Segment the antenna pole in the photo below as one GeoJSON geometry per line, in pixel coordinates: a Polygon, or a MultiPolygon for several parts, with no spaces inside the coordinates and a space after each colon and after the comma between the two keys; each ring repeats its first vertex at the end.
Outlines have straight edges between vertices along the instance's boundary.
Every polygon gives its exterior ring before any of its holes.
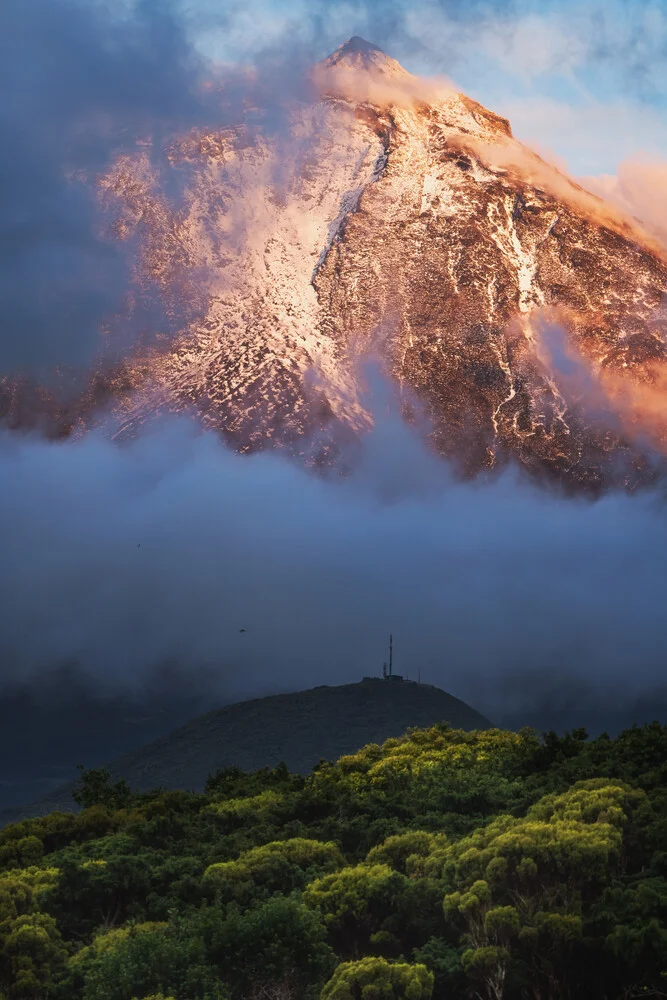
{"type": "Polygon", "coordinates": [[[390,633],[389,652],[389,676],[392,676],[393,652],[393,637],[390,633]]]}

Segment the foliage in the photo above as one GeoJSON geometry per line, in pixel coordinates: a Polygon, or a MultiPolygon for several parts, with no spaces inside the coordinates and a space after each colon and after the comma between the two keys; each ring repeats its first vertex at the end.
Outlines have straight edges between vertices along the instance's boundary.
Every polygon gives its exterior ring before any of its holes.
{"type": "Polygon", "coordinates": [[[83,808],[87,808],[97,805],[105,806],[111,809],[123,809],[131,803],[133,796],[132,792],[124,778],[113,784],[111,784],[109,771],[105,769],[97,769],[85,770],[81,764],[78,768],[80,776],[72,794],[74,801],[83,808]]]}
{"type": "Polygon", "coordinates": [[[34,869],[24,872],[9,872],[0,879],[0,985],[6,997],[18,1000],[39,1000],[52,985],[64,967],[66,951],[60,932],[53,918],[40,910],[40,892],[51,880],[51,872],[45,872],[43,876],[34,869]]]}
{"type": "Polygon", "coordinates": [[[405,886],[406,878],[385,864],[372,865],[362,864],[347,867],[336,873],[325,876],[308,885],[304,891],[304,899],[306,904],[317,909],[322,915],[338,951],[344,955],[357,955],[360,949],[366,947],[372,934],[379,932],[385,922],[397,908],[400,895],[405,886]]]}
{"type": "Polygon", "coordinates": [[[578,940],[582,937],[583,919],[591,903],[620,862],[624,828],[630,811],[641,799],[643,794],[602,779],[579,782],[563,795],[547,795],[529,810],[524,818],[502,817],[449,848],[443,875],[453,890],[444,897],[445,915],[465,928],[464,940],[471,946],[462,955],[463,966],[471,977],[482,981],[489,997],[495,998],[503,995],[505,980],[515,958],[532,967],[531,978],[553,993],[554,979],[562,973],[578,940]]]}
{"type": "Polygon", "coordinates": [[[433,834],[418,830],[390,836],[382,843],[371,849],[366,859],[369,864],[385,863],[395,870],[409,875],[419,862],[418,859],[429,858],[441,850],[445,849],[448,843],[448,838],[441,834],[433,834]]]}
{"type": "Polygon", "coordinates": [[[227,767],[208,777],[205,788],[206,793],[221,798],[232,798],[251,797],[269,789],[285,792],[291,790],[298,790],[304,787],[305,778],[300,775],[291,774],[285,764],[281,763],[275,768],[271,769],[267,767],[249,774],[236,767],[227,767]]]}
{"type": "Polygon", "coordinates": [[[582,730],[564,735],[489,731],[470,733],[437,726],[364,748],[334,763],[322,762],[306,779],[281,767],[246,774],[233,767],[211,777],[203,794],[163,791],[138,795],[103,771],[82,772],[75,794],[82,810],[28,820],[0,830],[0,996],[5,1000],[278,1000],[386,1000],[463,1000],[467,998],[624,1000],[667,995],[667,728],[654,724],[590,741],[582,730]]]}
{"type": "Polygon", "coordinates": [[[277,841],[242,852],[236,860],[213,864],[206,869],[204,877],[221,898],[250,901],[274,892],[288,893],[297,888],[301,888],[318,876],[343,866],[344,860],[339,848],[332,842],[325,843],[304,838],[294,838],[283,841],[277,841]]]}
{"type": "Polygon", "coordinates": [[[434,976],[422,965],[412,965],[404,963],[389,963],[385,959],[367,957],[358,961],[341,964],[323,990],[321,996],[322,1000],[430,1000],[432,993],[434,976]]]}
{"type": "Polygon", "coordinates": [[[218,908],[203,912],[203,937],[208,943],[209,953],[236,996],[243,999],[255,988],[266,992],[280,984],[287,984],[291,993],[306,994],[310,985],[323,982],[335,966],[335,955],[326,940],[326,931],[320,919],[298,899],[277,897],[245,912],[233,906],[222,919],[218,908]]]}
{"type": "Polygon", "coordinates": [[[107,943],[104,936],[96,941],[87,955],[80,962],[84,975],[83,1000],[131,1000],[135,997],[161,992],[190,1000],[226,1000],[228,994],[214,968],[208,960],[204,943],[193,927],[178,921],[166,926],[131,927],[127,933],[112,932],[113,938],[107,943]]]}

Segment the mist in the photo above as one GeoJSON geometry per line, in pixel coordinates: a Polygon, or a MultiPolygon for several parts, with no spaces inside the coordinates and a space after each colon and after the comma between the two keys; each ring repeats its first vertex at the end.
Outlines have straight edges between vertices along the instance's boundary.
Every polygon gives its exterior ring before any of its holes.
{"type": "MultiPolygon", "coordinates": [[[[134,343],[128,324],[118,342],[106,342],[99,331],[102,320],[120,310],[133,280],[131,255],[127,248],[105,239],[95,196],[95,177],[121,150],[131,148],[147,130],[158,136],[179,122],[202,119],[203,103],[198,88],[202,72],[201,57],[195,56],[168,4],[142,0],[131,9],[112,10],[99,3],[82,4],[73,0],[5,0],[0,10],[0,127],[4,138],[0,155],[0,372],[48,380],[58,367],[84,370],[100,357],[116,357],[134,343]]],[[[154,301],[133,319],[135,333],[146,323],[164,323],[165,317],[154,301]]]]}
{"type": "Polygon", "coordinates": [[[2,550],[0,651],[6,684],[27,683],[36,688],[64,664],[77,668],[106,696],[139,691],[153,681],[156,670],[170,665],[185,681],[206,671],[212,696],[223,700],[317,685],[350,682],[381,671],[388,632],[394,632],[397,671],[447,689],[495,719],[551,700],[620,708],[662,687],[667,645],[666,598],[667,517],[663,495],[609,495],[595,502],[561,499],[534,488],[514,470],[484,483],[458,482],[442,460],[429,453],[420,430],[405,424],[394,391],[375,375],[370,382],[375,424],[348,474],[313,475],[274,452],[238,457],[188,419],[166,421],[121,448],[96,433],[55,445],[35,438],[4,435],[0,440],[2,550]]]}
{"type": "Polygon", "coordinates": [[[0,376],[22,377],[67,389],[67,379],[85,378],[92,366],[117,362],[138,346],[144,347],[181,331],[193,317],[189,302],[165,302],[165,293],[142,272],[137,239],[117,240],[112,213],[106,212],[98,184],[120,157],[141,154],[166,213],[177,213],[188,183],[187,164],[174,165],[167,156],[170,142],[194,128],[220,128],[241,121],[249,103],[267,131],[281,132],[285,119],[285,106],[305,93],[303,58],[286,51],[279,62],[269,53],[257,54],[254,73],[238,66],[216,67],[193,44],[189,34],[199,22],[197,15],[168,0],[108,4],[78,0],[6,0],[0,8],[0,128],[4,137],[0,157],[0,376]]]}

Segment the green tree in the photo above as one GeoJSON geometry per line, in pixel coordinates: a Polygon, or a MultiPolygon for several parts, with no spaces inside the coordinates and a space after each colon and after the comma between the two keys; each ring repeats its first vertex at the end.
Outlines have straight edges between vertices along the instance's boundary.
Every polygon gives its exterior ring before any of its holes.
{"type": "Polygon", "coordinates": [[[452,846],[443,872],[453,890],[444,897],[445,916],[465,927],[464,941],[470,946],[463,956],[463,965],[472,977],[482,981],[490,999],[501,1000],[513,955],[520,955],[533,968],[532,976],[546,996],[558,996],[571,947],[582,935],[582,915],[612,875],[620,860],[624,827],[629,812],[642,796],[621,785],[598,779],[579,783],[565,794],[545,796],[521,819],[502,817],[452,846]]]}
{"type": "Polygon", "coordinates": [[[158,994],[152,994],[149,996],[141,998],[133,998],[133,1000],[177,1000],[173,997],[166,997],[164,994],[160,993],[158,994]]]}
{"type": "Polygon", "coordinates": [[[462,1000],[467,996],[509,1000],[628,1000],[667,992],[667,728],[656,724],[589,741],[584,732],[539,738],[533,733],[462,733],[443,725],[416,731],[321,766],[306,779],[280,768],[247,775],[233,770],[210,782],[207,794],[157,791],[129,796],[99,773],[84,781],[87,809],[28,820],[0,830],[0,993],[1,1000],[145,1000],[156,997],[193,1000],[230,994],[230,1000],[312,1000],[333,973],[337,961],[371,963],[376,981],[343,984],[356,996],[375,997],[381,988],[397,988],[386,968],[422,964],[433,976],[433,1000],[462,1000]]]}
{"type": "Polygon", "coordinates": [[[602,954],[596,964],[598,981],[607,982],[610,993],[618,982],[629,981],[638,995],[660,995],[661,991],[667,993],[667,980],[664,973],[667,968],[667,879],[648,874],[629,876],[616,881],[603,892],[592,908],[585,929],[586,934],[603,942],[602,954]]]}
{"type": "Polygon", "coordinates": [[[391,836],[375,847],[371,849],[366,858],[367,864],[388,864],[391,868],[404,874],[410,874],[418,864],[418,860],[432,856],[437,851],[444,850],[448,844],[448,839],[446,835],[417,830],[391,836]]]}
{"type": "Polygon", "coordinates": [[[342,867],[344,863],[343,855],[335,844],[303,838],[293,838],[283,841],[276,841],[245,851],[234,861],[218,863],[209,866],[205,873],[206,884],[221,893],[223,898],[248,901],[277,892],[288,893],[305,885],[317,877],[342,867]]]}
{"type": "Polygon", "coordinates": [[[452,998],[466,995],[466,979],[462,964],[462,955],[463,949],[440,937],[430,937],[423,946],[414,950],[412,957],[414,962],[425,965],[434,975],[434,996],[438,998],[452,998]]]}
{"type": "Polygon", "coordinates": [[[344,963],[337,967],[332,977],[322,990],[321,1000],[430,1000],[432,994],[434,977],[423,964],[391,963],[380,957],[366,957],[357,961],[344,963]]]}
{"type": "Polygon", "coordinates": [[[122,779],[112,784],[109,771],[103,768],[86,770],[82,765],[78,765],[79,778],[72,792],[72,797],[76,803],[84,809],[97,805],[105,806],[110,809],[123,809],[130,805],[133,799],[133,793],[126,781],[122,779]]]}
{"type": "Polygon", "coordinates": [[[224,917],[216,906],[202,910],[200,915],[202,936],[222,979],[230,985],[235,995],[244,999],[251,991],[269,992],[279,986],[300,992],[325,980],[335,966],[335,955],[326,941],[326,931],[319,917],[296,898],[275,897],[258,906],[242,912],[233,905],[224,917]]]}
{"type": "Polygon", "coordinates": [[[48,876],[40,881],[33,869],[26,879],[22,872],[10,873],[0,878],[0,985],[9,1000],[39,1000],[46,995],[65,965],[66,950],[55,920],[39,910],[39,889],[52,879],[48,876]]]}
{"type": "Polygon", "coordinates": [[[407,883],[407,878],[384,864],[369,865],[360,864],[323,877],[311,883],[304,889],[304,899],[307,904],[320,912],[329,931],[337,951],[346,956],[356,956],[366,948],[372,935],[384,929],[384,923],[397,909],[399,899],[407,883]]]}
{"type": "Polygon", "coordinates": [[[134,852],[129,845],[113,844],[118,848],[112,851],[102,842],[99,852],[103,857],[87,857],[75,848],[59,852],[58,861],[60,876],[57,885],[47,899],[47,910],[53,914],[68,937],[88,936],[99,930],[117,927],[129,919],[145,919],[145,902],[151,889],[152,881],[151,861],[155,860],[151,852],[134,852]]]}
{"type": "Polygon", "coordinates": [[[185,921],[175,920],[167,926],[136,926],[100,936],[85,956],[79,957],[77,962],[84,977],[83,1000],[132,1000],[136,997],[162,993],[187,1000],[226,1000],[228,994],[214,968],[208,959],[204,942],[196,927],[185,921]]]}
{"type": "Polygon", "coordinates": [[[0,868],[11,867],[16,868],[38,864],[42,858],[44,853],[43,841],[33,834],[27,836],[9,840],[4,843],[0,844],[0,868]]]}
{"type": "Polygon", "coordinates": [[[252,772],[245,772],[237,767],[230,767],[223,769],[208,777],[205,786],[206,794],[217,799],[231,799],[241,797],[247,797],[256,795],[267,789],[288,791],[302,789],[305,783],[303,776],[291,773],[283,761],[272,769],[268,767],[252,772]]]}

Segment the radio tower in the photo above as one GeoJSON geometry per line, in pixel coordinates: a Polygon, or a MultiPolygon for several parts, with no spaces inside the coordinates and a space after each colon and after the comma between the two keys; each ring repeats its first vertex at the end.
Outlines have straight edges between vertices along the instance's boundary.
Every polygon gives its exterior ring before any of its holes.
{"type": "Polygon", "coordinates": [[[389,676],[392,677],[393,650],[393,637],[390,633],[389,648],[389,676]]]}

